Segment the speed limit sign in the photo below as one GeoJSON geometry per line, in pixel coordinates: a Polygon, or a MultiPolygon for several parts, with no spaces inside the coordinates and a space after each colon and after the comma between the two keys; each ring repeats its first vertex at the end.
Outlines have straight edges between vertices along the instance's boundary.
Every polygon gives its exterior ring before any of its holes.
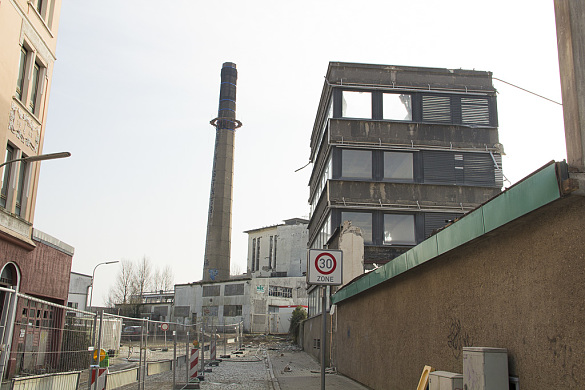
{"type": "Polygon", "coordinates": [[[342,285],[342,251],[338,250],[334,250],[310,249],[308,254],[307,277],[307,284],[324,285],[342,285]]]}

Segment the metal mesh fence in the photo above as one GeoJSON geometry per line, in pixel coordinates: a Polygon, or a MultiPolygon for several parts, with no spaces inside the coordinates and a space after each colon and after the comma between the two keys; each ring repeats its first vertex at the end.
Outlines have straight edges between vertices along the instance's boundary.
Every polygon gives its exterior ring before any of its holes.
{"type": "Polygon", "coordinates": [[[193,325],[139,319],[102,313],[98,314],[78,310],[15,292],[9,289],[0,288],[0,302],[4,302],[5,308],[0,323],[0,335],[2,342],[0,353],[0,375],[3,379],[1,389],[50,389],[59,380],[59,389],[96,389],[101,371],[105,371],[107,389],[120,389],[171,388],[191,381],[195,376],[204,374],[204,368],[232,351],[242,347],[243,323],[221,323],[216,316],[205,316],[193,325]],[[191,363],[196,355],[200,363],[195,367],[191,363]],[[91,366],[99,375],[92,376],[91,366]]]}
{"type": "MultiPolygon", "coordinates": [[[[43,375],[54,373],[72,372],[84,370],[89,367],[91,355],[89,349],[92,344],[91,340],[95,325],[95,314],[78,310],[35,298],[7,289],[0,289],[4,306],[1,329],[3,350],[0,356],[0,369],[3,389],[10,383],[13,388],[12,378],[18,378],[19,388],[24,388],[23,376],[33,378],[38,382],[42,381],[43,375]]],[[[73,376],[62,380],[73,382],[78,380],[73,376]]]]}

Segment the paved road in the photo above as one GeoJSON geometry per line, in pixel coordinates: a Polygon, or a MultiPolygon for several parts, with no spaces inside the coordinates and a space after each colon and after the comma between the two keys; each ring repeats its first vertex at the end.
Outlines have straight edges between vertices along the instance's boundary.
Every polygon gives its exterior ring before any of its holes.
{"type": "MultiPolygon", "coordinates": [[[[294,390],[301,389],[306,390],[321,389],[321,381],[320,366],[317,360],[307,353],[290,345],[285,344],[269,351],[269,360],[276,382],[274,390],[294,390]]],[[[340,374],[326,374],[325,379],[326,389],[363,390],[367,390],[368,388],[340,374]]]]}
{"type": "MultiPolygon", "coordinates": [[[[321,379],[319,363],[310,355],[299,348],[283,340],[259,337],[246,344],[246,348],[241,355],[234,354],[229,351],[231,358],[225,359],[216,367],[211,367],[212,372],[205,373],[205,380],[200,383],[200,389],[217,390],[313,390],[320,390],[321,379]]],[[[363,386],[340,374],[326,374],[326,389],[368,390],[363,386]]],[[[144,390],[163,390],[172,389],[173,379],[173,372],[169,371],[160,374],[149,376],[144,384],[144,390]]],[[[185,382],[186,373],[184,369],[179,369],[176,374],[177,384],[185,382]]],[[[138,383],[118,388],[122,390],[138,390],[138,383]]]]}

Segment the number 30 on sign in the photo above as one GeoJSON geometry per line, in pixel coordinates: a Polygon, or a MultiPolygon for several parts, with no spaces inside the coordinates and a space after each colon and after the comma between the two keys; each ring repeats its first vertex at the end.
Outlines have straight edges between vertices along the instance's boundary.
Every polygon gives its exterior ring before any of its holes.
{"type": "Polygon", "coordinates": [[[308,254],[307,275],[307,284],[324,285],[342,285],[342,250],[334,250],[310,249],[308,254]]]}

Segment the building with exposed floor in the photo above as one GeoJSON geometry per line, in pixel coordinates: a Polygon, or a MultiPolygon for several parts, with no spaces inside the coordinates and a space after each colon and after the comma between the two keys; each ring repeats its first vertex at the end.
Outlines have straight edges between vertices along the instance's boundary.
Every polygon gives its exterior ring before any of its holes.
{"type": "Polygon", "coordinates": [[[370,270],[395,258],[429,237],[433,232],[478,206],[500,192],[503,182],[501,161],[502,149],[498,136],[496,93],[490,72],[468,70],[331,62],[328,67],[312,133],[310,160],[313,164],[309,200],[311,211],[309,226],[309,248],[319,249],[328,247],[328,242],[345,220],[360,228],[364,243],[363,259],[355,259],[362,262],[364,271],[370,270]]]}

